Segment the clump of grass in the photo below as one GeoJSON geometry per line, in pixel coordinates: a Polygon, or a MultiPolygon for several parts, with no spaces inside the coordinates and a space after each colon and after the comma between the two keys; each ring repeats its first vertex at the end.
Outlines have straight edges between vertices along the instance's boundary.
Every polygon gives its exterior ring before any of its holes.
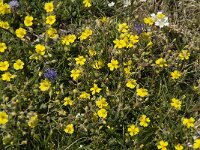
{"type": "Polygon", "coordinates": [[[131,1],[127,0],[116,1],[96,0],[73,0],[47,2],[39,1],[11,1],[0,2],[0,32],[2,36],[0,43],[0,131],[0,149],[112,149],[163,149],[200,149],[199,124],[200,65],[199,44],[199,10],[197,1],[177,0],[158,1],[142,0],[131,1]]]}

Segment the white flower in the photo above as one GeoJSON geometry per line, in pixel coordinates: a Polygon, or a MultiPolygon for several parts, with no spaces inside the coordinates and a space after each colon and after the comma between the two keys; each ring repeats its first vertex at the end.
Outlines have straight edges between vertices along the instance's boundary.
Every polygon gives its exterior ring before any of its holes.
{"type": "Polygon", "coordinates": [[[155,25],[161,27],[159,28],[163,28],[165,26],[169,26],[168,17],[164,17],[163,19],[158,19],[155,23],[155,25]]]}
{"type": "Polygon", "coordinates": [[[140,2],[146,2],[146,0],[140,0],[140,2]]]}
{"type": "Polygon", "coordinates": [[[154,21],[158,20],[157,19],[157,17],[154,12],[153,14],[152,12],[151,17],[153,20],[154,21]]]}
{"type": "Polygon", "coordinates": [[[123,0],[124,7],[127,7],[131,5],[131,0],[123,0]]]}
{"type": "Polygon", "coordinates": [[[161,12],[157,12],[157,14],[153,13],[151,14],[151,18],[155,21],[159,20],[157,19],[162,19],[166,16],[161,12]]]}
{"type": "Polygon", "coordinates": [[[113,7],[115,4],[113,1],[108,4],[109,7],[113,7]]]}
{"type": "Polygon", "coordinates": [[[168,17],[167,17],[161,12],[157,12],[157,14],[153,13],[152,15],[151,13],[151,17],[155,23],[155,25],[161,27],[159,28],[163,28],[165,26],[169,26],[168,17]]]}

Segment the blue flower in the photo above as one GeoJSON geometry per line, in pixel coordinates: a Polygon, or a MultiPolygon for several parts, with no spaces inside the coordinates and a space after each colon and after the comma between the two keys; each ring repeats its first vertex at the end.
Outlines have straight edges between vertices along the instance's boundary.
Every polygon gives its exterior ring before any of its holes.
{"type": "Polygon", "coordinates": [[[138,34],[142,33],[144,25],[142,24],[137,24],[139,25],[135,25],[135,27],[134,27],[136,31],[138,34]]]}
{"type": "Polygon", "coordinates": [[[19,7],[19,2],[17,0],[13,0],[9,2],[9,6],[13,9],[19,7]]]}
{"type": "Polygon", "coordinates": [[[43,76],[51,81],[55,81],[57,77],[57,73],[56,69],[52,68],[47,68],[49,69],[46,69],[44,74],[43,75],[43,76]]]}

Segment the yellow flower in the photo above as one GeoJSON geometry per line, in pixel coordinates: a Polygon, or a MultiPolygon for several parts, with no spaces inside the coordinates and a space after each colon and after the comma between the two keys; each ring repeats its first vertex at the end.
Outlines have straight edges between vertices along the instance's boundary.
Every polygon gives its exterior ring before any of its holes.
{"type": "Polygon", "coordinates": [[[95,93],[99,93],[102,89],[98,87],[98,85],[97,84],[93,84],[93,86],[94,87],[90,88],[90,90],[92,93],[93,96],[95,93]]]}
{"type": "Polygon", "coordinates": [[[148,90],[144,88],[140,88],[136,90],[137,96],[144,97],[148,96],[149,94],[148,95],[148,90]]]}
{"type": "Polygon", "coordinates": [[[120,32],[124,33],[128,32],[128,27],[127,23],[121,23],[123,24],[118,24],[118,29],[116,29],[120,32]]]}
{"type": "Polygon", "coordinates": [[[151,40],[147,45],[147,47],[149,47],[153,46],[153,42],[151,40]]]}
{"type": "Polygon", "coordinates": [[[175,108],[176,109],[180,110],[181,108],[182,103],[179,99],[175,98],[172,98],[171,102],[171,106],[175,108]]]}
{"type": "Polygon", "coordinates": [[[73,69],[72,71],[71,69],[71,75],[69,76],[73,78],[73,80],[77,80],[80,75],[81,71],[82,70],[76,69],[77,70],[73,69]]]}
{"type": "Polygon", "coordinates": [[[99,121],[98,120],[98,116],[96,112],[94,112],[92,117],[92,121],[95,122],[99,121]]]}
{"type": "Polygon", "coordinates": [[[23,39],[26,34],[26,30],[20,27],[18,30],[17,28],[15,32],[17,37],[23,39]]]}
{"type": "Polygon", "coordinates": [[[181,77],[181,72],[180,72],[176,70],[172,72],[171,73],[171,77],[173,80],[177,79],[181,77]]]}
{"type": "Polygon", "coordinates": [[[78,97],[81,99],[90,99],[90,94],[86,92],[81,92],[81,95],[78,97]]]}
{"type": "Polygon", "coordinates": [[[106,16],[103,17],[99,20],[103,23],[107,23],[109,21],[109,17],[104,17],[106,16]]]}
{"type": "Polygon", "coordinates": [[[142,38],[146,41],[147,41],[151,40],[152,32],[143,32],[142,34],[142,38]]]}
{"type": "Polygon", "coordinates": [[[73,124],[69,124],[65,127],[64,131],[69,134],[73,134],[74,130],[74,128],[73,124]]]}
{"type": "Polygon", "coordinates": [[[93,34],[92,30],[88,28],[86,28],[81,34],[81,36],[79,37],[81,41],[85,40],[86,39],[93,34]]]}
{"type": "Polygon", "coordinates": [[[110,71],[114,71],[112,70],[119,68],[119,64],[118,66],[119,62],[116,60],[112,59],[110,64],[109,62],[108,65],[109,69],[110,67],[110,71]]]}
{"type": "Polygon", "coordinates": [[[188,50],[182,50],[179,54],[180,59],[183,60],[188,60],[190,56],[190,52],[189,54],[188,50]]]}
{"type": "Polygon", "coordinates": [[[52,12],[54,9],[53,2],[49,2],[45,3],[44,10],[45,8],[46,12],[52,12]]]}
{"type": "Polygon", "coordinates": [[[81,66],[85,64],[86,59],[82,56],[79,56],[76,58],[75,59],[77,65],[81,65],[81,66]]]}
{"type": "Polygon", "coordinates": [[[71,105],[69,106],[73,105],[73,102],[70,97],[65,97],[64,100],[64,105],[63,103],[64,106],[71,105]]]}
{"type": "Polygon", "coordinates": [[[161,67],[163,67],[168,66],[165,59],[161,58],[160,58],[156,60],[156,64],[160,66],[161,67]]]}
{"type": "Polygon", "coordinates": [[[129,66],[125,68],[124,67],[124,71],[126,75],[130,75],[131,73],[131,67],[129,66]]]}
{"type": "Polygon", "coordinates": [[[195,139],[193,146],[194,149],[200,149],[200,139],[195,139]]]}
{"type": "Polygon", "coordinates": [[[101,69],[104,65],[103,61],[101,60],[95,60],[93,65],[91,66],[96,69],[101,69]]]}
{"type": "Polygon", "coordinates": [[[0,125],[3,125],[7,123],[8,121],[8,116],[6,112],[0,112],[0,125]]]}
{"type": "Polygon", "coordinates": [[[95,56],[97,54],[95,50],[89,49],[88,52],[90,56],[95,56]]]}
{"type": "Polygon", "coordinates": [[[158,12],[156,16],[158,20],[159,19],[164,19],[165,17],[164,13],[163,15],[162,12],[158,12]]]}
{"type": "Polygon", "coordinates": [[[133,124],[131,124],[130,126],[129,124],[128,131],[131,137],[132,136],[137,135],[139,132],[139,128],[137,127],[133,124]]]}
{"type": "Polygon", "coordinates": [[[5,43],[0,43],[0,51],[1,53],[6,52],[4,51],[8,48],[7,47],[5,43]]]}
{"type": "Polygon", "coordinates": [[[130,68],[132,64],[132,60],[128,60],[128,61],[123,63],[124,66],[129,66],[130,68]]]}
{"type": "Polygon", "coordinates": [[[38,115],[35,115],[31,117],[28,122],[28,126],[32,128],[35,128],[37,126],[38,122],[38,115]]]}
{"type": "Polygon", "coordinates": [[[194,127],[194,125],[195,119],[192,117],[188,118],[190,119],[186,118],[182,118],[184,119],[182,121],[183,125],[187,126],[187,128],[194,127]]]}
{"type": "Polygon", "coordinates": [[[145,116],[147,115],[143,115],[139,118],[140,124],[140,126],[147,127],[150,121],[150,119],[145,116]]]}
{"type": "Polygon", "coordinates": [[[121,39],[122,40],[116,39],[112,42],[115,44],[114,48],[120,48],[118,49],[126,47],[126,45],[127,45],[125,40],[121,39]]]}
{"type": "Polygon", "coordinates": [[[56,16],[55,15],[51,15],[47,17],[46,18],[46,24],[49,24],[50,25],[54,24],[56,20],[56,16]]]}
{"type": "Polygon", "coordinates": [[[183,150],[184,147],[180,144],[178,144],[174,146],[175,150],[183,150]]]}
{"type": "Polygon", "coordinates": [[[0,4],[0,15],[2,15],[11,13],[11,10],[9,4],[6,3],[2,4],[4,3],[0,4]]]}
{"type": "Polygon", "coordinates": [[[5,21],[0,21],[0,27],[4,29],[9,29],[10,26],[8,22],[7,21],[3,22],[5,21]]]}
{"type": "Polygon", "coordinates": [[[85,7],[91,7],[91,0],[83,0],[83,3],[85,7]]]}
{"type": "Polygon", "coordinates": [[[1,61],[0,64],[0,71],[4,71],[8,70],[9,66],[9,65],[8,61],[1,61]]]}
{"type": "Polygon", "coordinates": [[[148,25],[153,25],[154,21],[151,17],[146,17],[148,18],[144,18],[144,23],[148,25]]]}
{"type": "Polygon", "coordinates": [[[51,83],[48,79],[44,79],[46,80],[43,80],[40,82],[40,86],[39,87],[41,91],[45,91],[49,90],[49,89],[51,85],[51,83]]]}
{"type": "Polygon", "coordinates": [[[106,101],[106,99],[102,97],[101,99],[100,97],[100,99],[96,101],[96,106],[100,108],[107,108],[108,104],[106,101]]]}
{"type": "Polygon", "coordinates": [[[40,55],[44,55],[45,53],[45,46],[41,44],[37,44],[35,47],[35,49],[36,53],[40,55]]]}
{"type": "Polygon", "coordinates": [[[69,45],[73,43],[74,43],[75,39],[76,39],[76,35],[72,34],[68,34],[70,35],[66,35],[66,36],[62,38],[62,44],[65,45],[69,45]]]}
{"type": "Polygon", "coordinates": [[[18,60],[17,59],[13,65],[14,69],[17,70],[23,69],[24,63],[24,62],[19,59],[18,60]]]}
{"type": "Polygon", "coordinates": [[[49,36],[51,38],[57,38],[58,37],[57,30],[51,27],[47,30],[48,37],[49,36]]]}
{"type": "Polygon", "coordinates": [[[128,41],[129,39],[127,46],[125,47],[130,48],[134,47],[135,44],[139,42],[138,38],[139,40],[139,36],[135,35],[130,35],[128,41]]]}
{"type": "Polygon", "coordinates": [[[26,16],[24,20],[25,27],[26,26],[32,26],[33,24],[32,20],[33,22],[33,17],[31,16],[26,16]]]}
{"type": "Polygon", "coordinates": [[[163,150],[167,150],[168,142],[166,141],[161,140],[157,146],[157,148],[163,150]]]}
{"type": "Polygon", "coordinates": [[[104,120],[107,116],[107,111],[105,109],[101,109],[99,110],[98,110],[97,114],[100,118],[104,118],[104,120]]]}
{"type": "Polygon", "coordinates": [[[33,59],[38,60],[39,58],[40,57],[36,54],[32,54],[29,58],[31,61],[33,59]]]}
{"type": "Polygon", "coordinates": [[[6,73],[2,74],[2,80],[7,81],[11,81],[11,79],[12,79],[16,76],[14,75],[13,75],[9,72],[4,72],[6,73]]]}
{"type": "Polygon", "coordinates": [[[135,79],[128,79],[128,82],[127,80],[126,86],[132,89],[136,87],[137,83],[135,79]]]}

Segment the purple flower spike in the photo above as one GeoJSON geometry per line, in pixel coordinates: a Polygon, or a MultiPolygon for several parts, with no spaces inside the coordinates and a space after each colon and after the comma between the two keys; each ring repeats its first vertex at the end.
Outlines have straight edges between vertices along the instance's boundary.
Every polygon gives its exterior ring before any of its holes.
{"type": "Polygon", "coordinates": [[[139,25],[135,25],[135,29],[138,34],[142,33],[143,29],[143,24],[137,24],[139,25]]]}
{"type": "Polygon", "coordinates": [[[49,69],[45,70],[45,74],[44,72],[43,76],[51,81],[55,81],[57,77],[57,73],[56,69],[52,68],[47,68],[49,69]]]}
{"type": "Polygon", "coordinates": [[[9,5],[11,8],[12,9],[19,7],[19,2],[17,0],[13,0],[9,2],[9,5]]]}

